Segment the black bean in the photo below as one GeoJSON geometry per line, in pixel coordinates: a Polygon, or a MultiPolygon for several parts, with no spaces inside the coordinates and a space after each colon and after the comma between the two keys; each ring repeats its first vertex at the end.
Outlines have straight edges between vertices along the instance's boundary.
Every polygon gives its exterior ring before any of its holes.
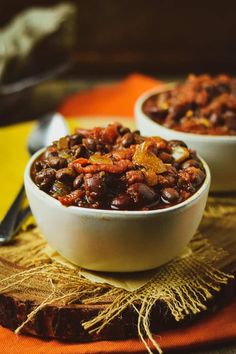
{"type": "Polygon", "coordinates": [[[76,145],[76,149],[73,149],[73,154],[75,158],[81,157],[81,149],[82,151],[81,147],[76,145]]]}
{"type": "Polygon", "coordinates": [[[158,184],[163,187],[170,187],[175,185],[176,183],[177,177],[178,176],[173,173],[165,172],[167,173],[165,173],[161,175],[159,175],[158,180],[158,184]]]}
{"type": "Polygon", "coordinates": [[[44,168],[45,168],[49,167],[48,163],[45,161],[39,161],[41,160],[35,162],[35,168],[36,172],[38,172],[42,170],[44,168]]]}
{"type": "Polygon", "coordinates": [[[58,170],[59,169],[63,168],[67,166],[67,160],[65,158],[59,157],[50,157],[48,161],[50,167],[51,167],[58,170]]]}
{"type": "Polygon", "coordinates": [[[179,140],[171,140],[170,139],[169,144],[171,147],[182,146],[187,148],[187,146],[183,141],[179,140]]]}
{"type": "Polygon", "coordinates": [[[191,166],[198,168],[199,168],[201,164],[200,163],[200,162],[194,159],[191,159],[184,161],[181,166],[184,170],[185,169],[189,167],[193,167],[191,166]]]}
{"type": "Polygon", "coordinates": [[[132,133],[127,133],[123,136],[122,141],[122,146],[125,147],[129,147],[132,143],[133,145],[134,139],[134,137],[132,133]]]}
{"type": "Polygon", "coordinates": [[[40,171],[40,172],[36,174],[36,178],[35,178],[37,183],[40,183],[43,179],[47,177],[48,178],[54,178],[55,176],[55,170],[51,168],[47,168],[40,171]]]}
{"type": "Polygon", "coordinates": [[[48,159],[52,157],[58,156],[58,151],[52,151],[49,149],[47,149],[44,154],[45,159],[48,159]]]}
{"type": "Polygon", "coordinates": [[[71,135],[70,138],[70,147],[74,147],[72,146],[80,144],[82,143],[83,135],[81,134],[73,134],[75,135],[71,135]]]}
{"type": "Polygon", "coordinates": [[[105,184],[104,177],[99,174],[94,174],[93,176],[88,178],[86,176],[85,179],[85,188],[89,195],[92,194],[92,197],[99,197],[103,195],[104,194],[106,185],[105,184]]]}
{"type": "Polygon", "coordinates": [[[51,188],[50,193],[51,194],[55,197],[62,196],[67,194],[71,192],[71,187],[66,184],[63,183],[59,181],[55,181],[51,188]]]}
{"type": "Polygon", "coordinates": [[[121,134],[122,136],[126,134],[126,133],[130,133],[130,129],[125,127],[122,127],[122,125],[119,129],[120,136],[121,134]]]}
{"type": "Polygon", "coordinates": [[[36,184],[40,187],[39,188],[45,191],[49,191],[55,179],[55,170],[54,170],[51,168],[47,168],[40,171],[40,172],[36,174],[35,179],[36,184]]]}
{"type": "Polygon", "coordinates": [[[199,168],[194,167],[190,167],[184,170],[189,174],[190,178],[191,183],[192,181],[193,186],[199,186],[204,181],[205,177],[205,173],[199,168]]]}
{"type": "Polygon", "coordinates": [[[181,104],[176,104],[175,106],[171,106],[169,109],[170,116],[172,121],[176,121],[180,120],[180,118],[184,117],[187,111],[192,108],[191,107],[189,103],[189,105],[179,103],[181,104]]]}
{"type": "Polygon", "coordinates": [[[164,202],[173,203],[179,200],[179,194],[177,190],[173,188],[165,188],[161,190],[161,195],[164,202]]]}
{"type": "Polygon", "coordinates": [[[83,182],[83,175],[81,174],[79,175],[74,179],[73,184],[73,186],[76,190],[77,188],[78,190],[79,186],[80,188],[83,182]]]}
{"type": "Polygon", "coordinates": [[[209,120],[212,124],[217,125],[223,124],[224,122],[224,121],[220,115],[214,112],[215,113],[213,113],[210,115],[209,120]]]}
{"type": "Polygon", "coordinates": [[[125,193],[123,194],[121,194],[114,198],[111,202],[111,209],[118,210],[128,210],[132,209],[132,208],[134,204],[133,200],[130,195],[129,195],[125,193]]]}
{"type": "Polygon", "coordinates": [[[137,144],[142,144],[140,143],[144,142],[145,138],[142,136],[138,134],[134,134],[134,143],[137,144]]]}
{"type": "Polygon", "coordinates": [[[150,187],[145,184],[141,183],[135,183],[130,186],[127,191],[132,197],[135,203],[142,205],[144,205],[152,203],[158,196],[156,192],[150,187]]]}
{"type": "Polygon", "coordinates": [[[172,155],[163,151],[159,153],[158,156],[164,163],[170,163],[174,162],[174,158],[171,156],[172,155]]]}
{"type": "Polygon", "coordinates": [[[230,88],[229,84],[225,83],[221,83],[217,85],[217,89],[220,94],[227,92],[230,92],[230,88]]]}
{"type": "Polygon", "coordinates": [[[77,157],[82,157],[87,158],[91,155],[90,154],[87,148],[83,145],[79,145],[76,149],[73,150],[74,157],[79,158],[77,157]]]}
{"type": "Polygon", "coordinates": [[[229,129],[231,129],[236,130],[236,113],[230,111],[226,111],[223,116],[223,117],[225,121],[225,123],[229,129]]]}
{"type": "Polygon", "coordinates": [[[65,183],[69,183],[73,181],[76,175],[75,171],[71,168],[62,168],[56,172],[56,179],[60,181],[61,182],[65,183]]]}
{"type": "Polygon", "coordinates": [[[83,142],[86,147],[87,148],[91,151],[95,151],[96,149],[96,141],[92,138],[87,138],[83,140],[83,142]]]}

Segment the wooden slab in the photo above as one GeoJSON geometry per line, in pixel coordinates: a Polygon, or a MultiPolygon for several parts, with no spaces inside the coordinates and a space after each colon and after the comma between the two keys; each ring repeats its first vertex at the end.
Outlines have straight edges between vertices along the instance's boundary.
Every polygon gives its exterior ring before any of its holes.
{"type": "MultiPolygon", "coordinates": [[[[123,339],[131,338],[137,336],[137,313],[131,308],[127,309],[122,315],[117,318],[99,334],[94,333],[90,334],[83,329],[82,322],[89,320],[98,314],[98,312],[107,307],[109,302],[105,303],[89,304],[85,305],[80,303],[66,306],[59,302],[51,306],[47,306],[43,309],[23,328],[22,333],[40,337],[74,341],[89,341],[100,340],[123,339]]],[[[41,303],[46,290],[46,283],[43,278],[39,280],[39,287],[30,289],[28,293],[23,294],[16,290],[5,293],[0,296],[0,324],[5,327],[15,330],[20,324],[26,320],[28,314],[37,306],[41,303]]],[[[208,313],[213,312],[232,300],[235,295],[235,282],[231,281],[228,285],[223,287],[220,293],[216,294],[214,300],[209,302],[207,312],[193,318],[189,318],[181,322],[181,326],[193,321],[197,320],[208,313]]],[[[161,304],[153,309],[151,317],[151,327],[153,332],[159,331],[167,327],[172,328],[180,324],[176,322],[170,317],[166,315],[166,310],[160,311],[161,304]]],[[[0,265],[4,271],[4,276],[15,274],[23,269],[15,265],[0,258],[0,265]]]]}

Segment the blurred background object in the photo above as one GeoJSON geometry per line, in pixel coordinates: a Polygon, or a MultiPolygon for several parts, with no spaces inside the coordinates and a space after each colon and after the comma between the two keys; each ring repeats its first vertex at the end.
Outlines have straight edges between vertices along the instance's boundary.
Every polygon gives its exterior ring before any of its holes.
{"type": "Polygon", "coordinates": [[[189,72],[217,72],[226,71],[235,73],[236,69],[235,57],[236,53],[236,24],[235,20],[236,2],[232,0],[224,1],[201,0],[197,1],[179,0],[121,0],[117,1],[107,0],[84,0],[75,2],[79,4],[78,21],[79,44],[78,49],[78,69],[80,73],[86,72],[97,73],[121,74],[136,70],[147,74],[162,75],[185,75],[189,72]]]}
{"type": "Polygon", "coordinates": [[[0,83],[4,85],[24,79],[33,75],[35,76],[68,60],[71,55],[71,51],[74,47],[76,41],[75,34],[75,22],[73,18],[75,13],[75,8],[70,4],[63,3],[51,8],[42,8],[38,7],[27,9],[19,14],[6,26],[0,31],[0,83]]]}
{"type": "Polygon", "coordinates": [[[46,8],[42,7],[33,7],[22,11],[13,18],[0,32],[0,114],[5,115],[13,113],[17,110],[17,106],[23,106],[29,101],[36,86],[58,75],[66,70],[69,66],[73,59],[72,57],[75,50],[76,37],[75,24],[76,7],[70,3],[62,3],[55,6],[46,8]]]}
{"type": "MultiPolygon", "coordinates": [[[[190,72],[199,73],[208,72],[212,74],[222,72],[236,74],[236,63],[235,59],[236,51],[236,24],[235,19],[236,1],[230,0],[225,2],[209,0],[190,1],[186,0],[118,0],[72,0],[71,2],[78,10],[76,14],[75,42],[73,49],[74,67],[66,75],[66,83],[62,83],[65,94],[72,92],[75,88],[75,80],[80,80],[79,87],[82,79],[82,87],[93,83],[120,78],[128,73],[136,71],[169,80],[182,77],[190,72]]],[[[23,0],[8,0],[4,5],[4,10],[0,14],[0,27],[4,28],[19,13],[33,6],[42,6],[49,7],[61,5],[55,0],[23,0]]],[[[52,50],[50,41],[46,41],[42,51],[47,52],[48,63],[55,59],[57,51],[52,50]]],[[[57,84],[58,89],[54,91],[53,104],[46,102],[51,110],[57,101],[61,99],[62,91],[57,84]]],[[[38,52],[40,57],[43,52],[38,52]]],[[[40,113],[36,109],[35,114],[40,113]]]]}
{"type": "MultiPolygon", "coordinates": [[[[148,73],[171,75],[184,74],[191,71],[198,72],[208,71],[213,72],[225,71],[236,72],[236,66],[234,58],[236,52],[236,24],[235,20],[236,2],[232,0],[223,1],[207,0],[192,1],[182,0],[75,0],[71,2],[78,6],[77,25],[77,56],[78,64],[77,69],[80,74],[122,74],[134,70],[144,71],[148,73]]],[[[0,14],[0,26],[4,26],[12,17],[23,9],[35,5],[46,6],[58,4],[57,0],[23,0],[19,1],[9,0],[4,3],[4,10],[0,14]]]]}

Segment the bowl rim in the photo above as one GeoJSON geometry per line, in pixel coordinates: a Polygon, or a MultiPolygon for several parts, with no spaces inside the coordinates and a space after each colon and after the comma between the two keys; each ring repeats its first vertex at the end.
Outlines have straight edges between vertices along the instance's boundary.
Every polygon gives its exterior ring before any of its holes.
{"type": "Polygon", "coordinates": [[[60,202],[45,192],[39,189],[32,179],[31,176],[31,169],[32,165],[37,158],[41,155],[46,148],[42,148],[33,155],[29,160],[26,166],[24,174],[24,181],[25,185],[28,185],[33,193],[38,195],[38,198],[47,202],[51,207],[58,208],[64,211],[79,215],[101,216],[104,217],[124,218],[131,217],[129,218],[149,217],[160,214],[171,213],[190,206],[204,194],[204,193],[209,191],[210,184],[211,180],[211,175],[210,170],[205,160],[198,156],[203,164],[206,173],[206,177],[201,187],[190,197],[184,201],[180,203],[170,207],[163,209],[159,209],[143,211],[116,210],[96,209],[72,206],[67,207],[62,205],[60,202]]]}
{"type": "Polygon", "coordinates": [[[174,88],[179,82],[169,82],[167,83],[163,83],[159,88],[158,86],[147,90],[140,95],[136,101],[134,107],[135,117],[141,114],[143,118],[146,118],[148,124],[152,123],[153,127],[155,126],[161,129],[167,133],[176,134],[176,139],[178,136],[180,140],[189,139],[194,140],[192,141],[197,141],[201,140],[207,142],[209,141],[229,143],[236,142],[236,136],[228,135],[221,135],[199,134],[187,132],[183,132],[168,128],[154,121],[147,115],[146,115],[142,109],[143,104],[147,99],[153,95],[168,91],[174,88]]]}

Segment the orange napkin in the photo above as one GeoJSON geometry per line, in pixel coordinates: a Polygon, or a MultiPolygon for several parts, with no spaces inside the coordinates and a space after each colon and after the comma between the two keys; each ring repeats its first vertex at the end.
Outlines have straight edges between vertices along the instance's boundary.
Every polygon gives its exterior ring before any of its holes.
{"type": "MultiPolygon", "coordinates": [[[[60,108],[60,112],[66,116],[87,115],[100,115],[133,116],[133,109],[134,103],[138,96],[144,91],[155,86],[160,85],[160,81],[138,74],[134,74],[119,83],[112,86],[108,86],[94,89],[90,91],[80,93],[66,99],[60,108]]],[[[142,342],[138,339],[133,339],[121,341],[108,341],[74,344],[68,344],[52,340],[48,341],[24,336],[17,336],[9,330],[0,327],[0,354],[41,354],[45,353],[66,354],[95,354],[118,353],[146,353],[142,342]]],[[[236,301],[214,314],[206,317],[190,326],[160,333],[156,339],[163,349],[183,349],[220,342],[232,341],[236,341],[236,301]]]]}
{"type": "MultiPolygon", "coordinates": [[[[106,341],[75,344],[70,344],[53,340],[48,341],[24,336],[17,336],[9,330],[0,328],[0,354],[43,354],[47,353],[60,354],[118,354],[133,353],[142,354],[146,353],[143,345],[141,341],[137,339],[132,339],[121,341],[106,341]]],[[[236,340],[236,301],[234,303],[223,309],[214,315],[209,316],[193,325],[180,329],[169,331],[156,336],[156,339],[164,351],[174,349],[183,349],[206,345],[219,343],[236,340]]]]}
{"type": "Polygon", "coordinates": [[[113,85],[108,85],[83,92],[73,95],[64,101],[59,110],[64,116],[91,115],[103,115],[126,116],[133,116],[134,108],[134,104],[139,95],[150,88],[160,85],[162,82],[140,74],[132,74],[120,82],[113,85]]]}

